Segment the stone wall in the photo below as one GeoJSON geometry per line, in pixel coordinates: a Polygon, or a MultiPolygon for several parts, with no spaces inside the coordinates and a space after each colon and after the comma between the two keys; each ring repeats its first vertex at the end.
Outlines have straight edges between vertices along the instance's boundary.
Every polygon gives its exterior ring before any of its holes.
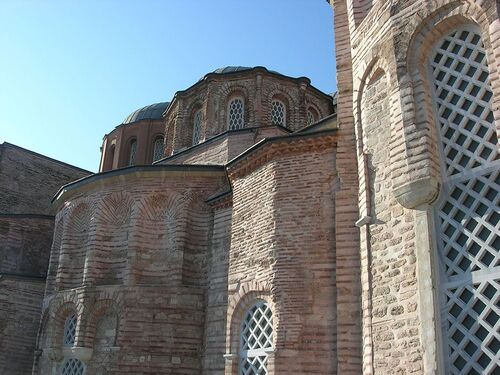
{"type": "MultiPolygon", "coordinates": [[[[440,310],[438,300],[439,277],[436,273],[436,249],[433,205],[442,185],[434,108],[428,77],[427,61],[437,40],[461,25],[475,25],[481,30],[490,67],[498,59],[500,48],[497,35],[499,29],[498,4],[493,1],[480,2],[470,1],[433,1],[421,0],[386,2],[380,1],[349,0],[334,2],[336,35],[337,63],[339,71],[339,93],[338,110],[339,128],[356,130],[356,138],[353,142],[357,149],[359,190],[358,197],[361,259],[363,347],[363,374],[440,373],[444,371],[440,342],[440,310]],[[351,112],[354,116],[353,122],[349,119],[351,112]]],[[[500,84],[497,71],[493,69],[490,76],[492,89],[496,102],[500,99],[500,84]]],[[[498,107],[492,106],[496,109],[495,118],[500,118],[498,107]]]]}

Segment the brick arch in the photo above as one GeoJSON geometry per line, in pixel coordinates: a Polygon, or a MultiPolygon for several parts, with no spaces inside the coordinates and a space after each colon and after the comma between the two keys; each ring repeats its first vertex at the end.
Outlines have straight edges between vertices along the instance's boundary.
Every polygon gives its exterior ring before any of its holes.
{"type": "MultiPolygon", "coordinates": [[[[230,296],[228,301],[227,316],[226,345],[226,352],[228,353],[237,354],[239,350],[239,333],[241,321],[245,312],[255,301],[260,299],[268,302],[275,313],[275,305],[271,297],[271,289],[269,285],[254,280],[254,281],[245,283],[240,286],[237,293],[230,296]]],[[[276,322],[273,323],[276,327],[276,322]]]]}
{"type": "Polygon", "coordinates": [[[50,307],[49,328],[50,335],[49,340],[51,348],[61,348],[63,345],[63,334],[66,318],[72,313],[76,313],[77,317],[77,332],[75,342],[78,342],[78,327],[80,326],[83,309],[81,303],[77,302],[77,297],[73,293],[70,295],[65,295],[63,299],[53,304],[55,305],[50,307]]]}
{"type": "MultiPolygon", "coordinates": [[[[484,10],[483,8],[465,1],[460,1],[455,3],[439,6],[426,17],[418,26],[413,33],[407,45],[400,48],[406,48],[406,66],[399,70],[399,85],[403,87],[400,100],[405,104],[404,113],[401,118],[400,125],[395,131],[392,142],[397,143],[399,139],[404,139],[404,146],[407,156],[405,162],[393,161],[393,175],[399,175],[394,181],[394,194],[399,203],[408,208],[413,208],[425,203],[432,203],[437,197],[440,191],[441,179],[437,136],[434,115],[433,104],[430,94],[431,90],[427,78],[427,66],[426,61],[429,56],[429,51],[440,38],[459,26],[472,25],[480,29],[491,66],[496,64],[493,50],[500,48],[500,43],[490,39],[489,29],[495,10],[484,10]],[[411,164],[413,169],[409,170],[411,164]]],[[[494,107],[498,108],[500,104],[500,83],[498,73],[496,72],[490,76],[493,91],[495,95],[494,107]]],[[[496,119],[500,119],[500,109],[494,113],[496,119]]]]}
{"type": "Polygon", "coordinates": [[[118,226],[123,226],[130,223],[132,212],[134,205],[134,201],[130,194],[123,192],[114,192],[116,193],[111,193],[104,196],[99,205],[99,210],[96,211],[96,216],[97,220],[102,221],[108,224],[112,224],[118,226]]]}
{"type": "Polygon", "coordinates": [[[241,84],[236,82],[226,82],[219,88],[218,99],[220,104],[219,115],[221,126],[220,132],[228,130],[227,118],[228,114],[227,109],[231,100],[236,97],[242,97],[244,102],[244,122],[245,126],[248,124],[254,123],[255,119],[254,112],[254,105],[253,100],[250,100],[250,94],[248,88],[241,84]]]}
{"type": "Polygon", "coordinates": [[[264,116],[268,125],[271,125],[271,117],[272,101],[275,99],[282,101],[285,105],[286,109],[286,127],[293,130],[297,122],[298,115],[297,111],[298,105],[295,101],[292,96],[287,93],[285,89],[279,88],[275,88],[268,93],[267,93],[265,101],[266,105],[266,110],[264,116]]]}
{"type": "Polygon", "coordinates": [[[120,299],[116,300],[111,298],[103,298],[94,303],[92,307],[88,309],[88,312],[82,316],[83,335],[84,333],[83,342],[85,347],[91,348],[93,347],[98,323],[100,318],[109,313],[116,315],[117,321],[117,331],[115,337],[115,343],[117,339],[118,327],[120,322],[123,317],[123,301],[120,299]]]}

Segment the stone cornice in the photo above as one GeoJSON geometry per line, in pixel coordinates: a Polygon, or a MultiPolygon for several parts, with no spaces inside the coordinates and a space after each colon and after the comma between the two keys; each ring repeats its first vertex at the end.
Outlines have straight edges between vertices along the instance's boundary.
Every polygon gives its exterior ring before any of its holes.
{"type": "Polygon", "coordinates": [[[308,134],[295,134],[282,137],[277,137],[263,140],[252,147],[228,163],[227,168],[227,173],[230,181],[242,177],[271,160],[280,155],[303,153],[316,151],[320,151],[336,147],[336,130],[329,130],[308,134]]]}
{"type": "Polygon", "coordinates": [[[223,166],[203,165],[143,165],[123,168],[96,174],[86,177],[61,187],[52,200],[53,205],[57,208],[65,200],[72,196],[114,184],[118,182],[126,182],[138,179],[155,177],[160,178],[185,177],[192,176],[213,177],[225,177],[225,170],[223,166]]]}

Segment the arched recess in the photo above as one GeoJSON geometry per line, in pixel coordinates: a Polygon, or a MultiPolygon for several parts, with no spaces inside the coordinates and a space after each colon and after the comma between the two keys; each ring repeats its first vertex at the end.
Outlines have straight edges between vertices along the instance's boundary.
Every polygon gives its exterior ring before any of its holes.
{"type": "Polygon", "coordinates": [[[298,105],[288,93],[286,93],[285,88],[279,87],[271,87],[271,91],[267,93],[265,101],[266,105],[264,109],[265,111],[264,119],[267,119],[266,124],[268,125],[272,125],[272,119],[271,117],[273,100],[277,100],[282,102],[285,106],[286,110],[286,114],[285,127],[293,130],[297,130],[297,120],[298,116],[297,111],[298,105]]]}
{"type": "MultiPolygon", "coordinates": [[[[181,141],[182,147],[190,147],[197,144],[201,142],[203,138],[203,131],[205,119],[205,115],[203,107],[203,101],[198,99],[193,102],[189,106],[186,110],[187,116],[187,123],[184,131],[182,131],[181,141]]],[[[179,129],[175,130],[179,132],[179,129]]]]}
{"type": "Polygon", "coordinates": [[[115,144],[112,144],[108,146],[108,147],[105,154],[105,159],[103,171],[108,171],[113,169],[113,167],[115,156],[115,144]]]}
{"type": "Polygon", "coordinates": [[[85,336],[84,340],[86,348],[92,348],[92,356],[88,364],[89,372],[98,374],[111,371],[116,362],[119,348],[118,343],[119,328],[122,317],[123,308],[121,299],[116,300],[109,298],[97,300],[89,312],[84,318],[85,336]]]}
{"type": "Polygon", "coordinates": [[[76,334],[74,346],[76,346],[80,339],[79,334],[79,329],[81,321],[81,311],[83,310],[78,308],[78,304],[74,301],[70,300],[65,300],[50,306],[50,319],[49,324],[50,340],[50,347],[56,349],[62,348],[65,344],[63,339],[66,320],[70,315],[75,314],[77,319],[76,334]]]}
{"type": "Polygon", "coordinates": [[[185,193],[181,194],[173,190],[166,192],[156,192],[146,196],[137,203],[138,216],[137,231],[149,237],[148,242],[143,244],[129,244],[129,262],[131,262],[132,273],[136,283],[141,284],[153,283],[158,284],[167,283],[181,278],[183,245],[185,240],[185,230],[187,223],[185,193]]]}
{"type": "MultiPolygon", "coordinates": [[[[392,85],[389,65],[386,60],[375,55],[366,65],[363,76],[358,80],[354,91],[358,93],[354,104],[359,186],[358,201],[360,218],[356,225],[360,228],[361,274],[362,286],[363,372],[369,374],[377,372],[377,364],[373,359],[381,343],[374,330],[379,329],[390,329],[387,320],[390,315],[391,304],[383,308],[373,309],[374,290],[385,290],[391,295],[392,303],[397,303],[405,299],[413,303],[416,298],[413,294],[402,297],[398,290],[393,290],[393,278],[382,276],[392,272],[386,268],[388,257],[395,257],[405,264],[410,274],[415,270],[410,261],[410,254],[406,249],[412,246],[411,235],[412,228],[405,224],[401,219],[405,213],[398,205],[391,193],[392,181],[392,165],[389,145],[392,137],[394,109],[391,101],[392,85]],[[387,252],[388,238],[393,240],[390,253],[387,252]]],[[[408,322],[399,322],[401,326],[409,329],[408,322]]],[[[387,354],[386,360],[391,360],[391,355],[387,354]]],[[[404,311],[410,316],[410,312],[404,311]]]]}
{"type": "Polygon", "coordinates": [[[56,286],[56,279],[59,266],[60,259],[60,255],[62,243],[64,226],[64,210],[58,213],[56,217],[55,226],[52,245],[51,249],[48,269],[47,274],[46,289],[46,293],[49,294],[53,292],[56,286]]]}
{"type": "MultiPolygon", "coordinates": [[[[457,66],[452,65],[444,78],[440,76],[441,69],[435,66],[442,63],[437,55],[439,51],[437,46],[446,51],[445,37],[450,39],[452,44],[456,46],[453,38],[462,38],[461,33],[452,37],[456,30],[474,30],[481,36],[487,63],[490,68],[489,78],[493,100],[491,107],[497,132],[499,119],[500,82],[497,69],[491,69],[492,64],[497,67],[496,51],[500,50],[500,44],[490,36],[493,24],[498,22],[495,7],[486,7],[462,1],[440,7],[425,18],[412,37],[408,47],[406,80],[411,84],[411,90],[407,90],[407,98],[412,104],[412,116],[407,116],[405,123],[407,142],[406,147],[415,150],[418,138],[425,139],[427,151],[419,157],[433,167],[434,179],[439,182],[438,199],[421,201],[432,206],[422,205],[419,211],[415,211],[416,221],[415,232],[421,235],[417,245],[420,299],[420,315],[422,323],[422,342],[430,343],[424,353],[424,365],[427,371],[454,373],[473,373],[487,362],[488,355],[484,356],[472,346],[484,347],[474,336],[481,319],[470,310],[475,301],[482,299],[481,294],[488,282],[487,278],[481,285],[470,282],[464,284],[459,275],[453,275],[455,286],[449,289],[448,260],[447,249],[457,241],[465,241],[453,256],[460,261],[464,259],[466,278],[473,279],[474,270],[467,268],[467,261],[477,262],[473,256],[460,254],[475,244],[475,234],[467,232],[471,222],[470,214],[481,200],[481,189],[472,193],[473,199],[469,199],[477,180],[482,180],[480,185],[488,187],[488,182],[464,165],[469,186],[460,185],[460,174],[451,180],[443,168],[448,157],[442,145],[460,146],[463,138],[467,143],[476,141],[475,136],[469,131],[457,137],[460,131],[448,135],[442,131],[446,126],[454,129],[453,123],[460,127],[459,115],[467,119],[470,114],[469,108],[473,108],[479,101],[470,107],[464,107],[461,101],[453,103],[455,96],[465,98],[471,93],[464,83],[470,84],[475,78],[467,74],[467,57],[451,58],[460,63],[464,63],[464,73],[454,75],[457,66]],[[470,333],[462,336],[460,332],[461,316],[469,316],[468,324],[470,333]],[[454,309],[453,304],[461,298],[461,311],[454,309]],[[457,351],[452,348],[458,340],[462,348],[457,351]],[[470,209],[464,210],[462,204],[466,198],[470,209]],[[454,201],[452,211],[446,208],[450,200],[454,201]],[[460,218],[457,230],[455,215],[458,211],[460,218]],[[454,318],[450,318],[451,308],[458,315],[454,318]],[[445,91],[453,95],[443,95],[445,91]],[[414,137],[409,137],[410,130],[414,137]],[[450,110],[448,115],[447,102],[450,110]]],[[[475,212],[473,221],[477,223],[488,219],[483,215],[475,212]]],[[[466,52],[457,47],[456,51],[449,51],[449,56],[466,52]]],[[[488,254],[487,245],[480,253],[488,254]]],[[[483,225],[475,225],[478,233],[483,225]]],[[[489,315],[486,308],[480,314],[489,315]]],[[[476,304],[473,311],[481,309],[476,304]]],[[[465,37],[465,45],[471,42],[465,37]]]]}
{"type": "MultiPolygon", "coordinates": [[[[260,283],[254,281],[241,285],[239,291],[229,299],[227,315],[226,346],[226,375],[231,375],[239,373],[240,357],[241,329],[243,320],[248,309],[258,301],[263,301],[269,306],[273,313],[273,347],[276,348],[276,344],[278,333],[279,318],[277,313],[276,306],[272,299],[269,287],[269,285],[260,283]]],[[[268,364],[268,373],[274,374],[274,353],[269,353],[268,364]]]]}
{"type": "MultiPolygon", "coordinates": [[[[412,37],[404,40],[398,40],[398,49],[406,50],[406,64],[398,69],[398,84],[401,88],[400,99],[402,104],[401,125],[394,134],[393,141],[396,146],[403,141],[402,147],[405,151],[404,157],[394,156],[393,164],[394,186],[393,190],[399,202],[405,207],[412,208],[424,204],[430,203],[437,198],[441,181],[439,163],[439,154],[433,116],[433,102],[429,95],[430,89],[425,61],[427,53],[440,35],[459,25],[472,22],[478,24],[485,36],[484,43],[488,52],[488,62],[496,64],[493,52],[493,45],[489,37],[489,29],[494,21],[491,9],[485,9],[481,6],[464,1],[444,4],[440,0],[412,33],[412,37]]],[[[494,92],[500,91],[500,86],[493,82],[498,82],[498,72],[491,76],[494,92]]],[[[495,111],[495,118],[499,118],[498,110],[495,111]]],[[[497,108],[500,102],[495,98],[497,108]]]]}
{"type": "MultiPolygon", "coordinates": [[[[205,257],[208,252],[209,234],[209,229],[205,224],[210,221],[211,211],[205,200],[210,194],[202,192],[195,194],[183,198],[184,202],[183,215],[186,219],[185,237],[182,242],[183,255],[182,258],[182,280],[184,285],[202,285],[205,272],[205,257]]],[[[181,218],[178,214],[176,220],[181,218]]]]}
{"type": "Polygon", "coordinates": [[[153,163],[161,159],[165,156],[165,145],[166,143],[164,135],[162,133],[158,133],[151,137],[151,162],[153,163]]]}
{"type": "Polygon", "coordinates": [[[62,243],[58,270],[57,275],[57,289],[62,290],[81,287],[83,283],[84,270],[87,253],[90,243],[93,226],[94,207],[90,202],[83,201],[75,203],[69,211],[69,216],[67,225],[65,226],[62,243]]]}
{"type": "Polygon", "coordinates": [[[118,285],[123,284],[127,265],[128,240],[131,228],[130,227],[132,214],[134,206],[134,199],[126,192],[116,192],[106,195],[99,203],[99,208],[96,212],[95,218],[98,223],[96,227],[96,236],[99,240],[95,242],[92,255],[90,258],[90,265],[87,276],[93,285],[118,285]]]}
{"type": "Polygon", "coordinates": [[[229,129],[228,126],[228,113],[229,109],[228,107],[232,100],[236,98],[240,98],[243,100],[244,114],[243,112],[244,127],[250,126],[255,123],[254,114],[254,105],[253,101],[249,100],[249,93],[247,87],[231,82],[226,82],[220,88],[218,98],[220,104],[219,117],[221,120],[221,126],[218,132],[223,132],[229,129]]]}

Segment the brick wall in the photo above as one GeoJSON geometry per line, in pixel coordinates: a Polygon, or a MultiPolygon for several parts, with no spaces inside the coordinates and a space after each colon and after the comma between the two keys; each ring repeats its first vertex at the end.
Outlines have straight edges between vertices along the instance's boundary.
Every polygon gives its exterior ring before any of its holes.
{"type": "Polygon", "coordinates": [[[335,250],[334,199],[332,191],[336,181],[334,168],[335,156],[331,143],[328,149],[310,149],[306,152],[287,152],[285,146],[269,162],[253,164],[262,156],[241,161],[241,166],[231,166],[229,172],[233,187],[233,214],[231,232],[231,245],[228,282],[229,288],[228,327],[225,350],[233,356],[226,367],[226,374],[235,373],[239,360],[239,328],[245,312],[257,299],[265,299],[273,307],[274,339],[275,353],[270,354],[269,367],[270,373],[285,373],[291,369],[300,374],[336,374],[336,322],[335,250]],[[245,172],[235,171],[247,164],[253,167],[245,172]]]}

